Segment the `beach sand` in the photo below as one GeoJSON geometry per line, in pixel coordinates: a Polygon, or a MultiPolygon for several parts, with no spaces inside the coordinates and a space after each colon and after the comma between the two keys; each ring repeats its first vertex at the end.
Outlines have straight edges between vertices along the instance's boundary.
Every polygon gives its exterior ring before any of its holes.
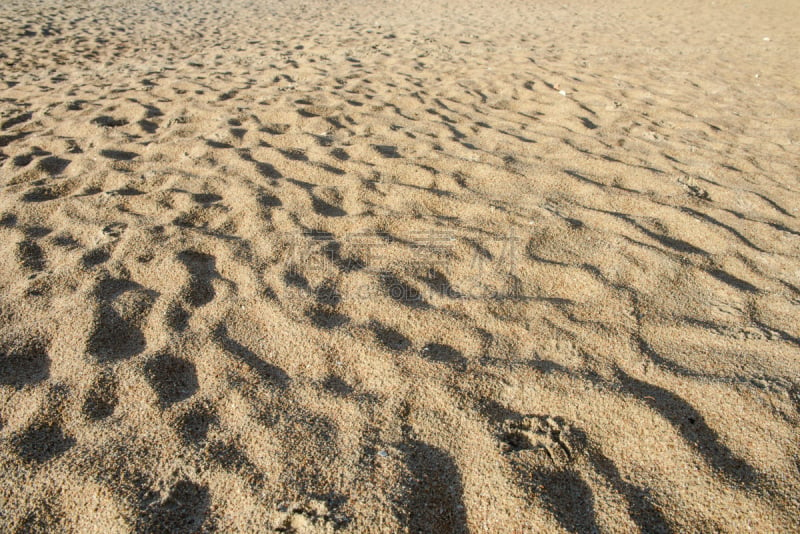
{"type": "Polygon", "coordinates": [[[544,1],[171,1],[5,0],[0,7],[0,522],[1,531],[169,532],[787,532],[800,530],[800,291],[800,9],[795,1],[736,2],[544,1]]]}

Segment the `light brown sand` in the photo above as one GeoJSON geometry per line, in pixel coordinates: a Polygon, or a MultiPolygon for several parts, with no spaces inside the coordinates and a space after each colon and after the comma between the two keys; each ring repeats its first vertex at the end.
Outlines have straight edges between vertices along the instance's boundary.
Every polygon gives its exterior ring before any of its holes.
{"type": "Polygon", "coordinates": [[[491,1],[42,1],[4,0],[0,10],[0,530],[121,532],[139,530],[350,532],[635,532],[785,532],[800,529],[800,313],[800,63],[797,2],[491,1]]]}

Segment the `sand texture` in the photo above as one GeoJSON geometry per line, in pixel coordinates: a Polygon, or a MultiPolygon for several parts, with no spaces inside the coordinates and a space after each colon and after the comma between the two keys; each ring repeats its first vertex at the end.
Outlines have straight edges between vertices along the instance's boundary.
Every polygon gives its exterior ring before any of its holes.
{"type": "Polygon", "coordinates": [[[0,5],[0,532],[746,532],[800,532],[800,32],[800,5],[795,1],[592,1],[4,0],[0,5]]]}

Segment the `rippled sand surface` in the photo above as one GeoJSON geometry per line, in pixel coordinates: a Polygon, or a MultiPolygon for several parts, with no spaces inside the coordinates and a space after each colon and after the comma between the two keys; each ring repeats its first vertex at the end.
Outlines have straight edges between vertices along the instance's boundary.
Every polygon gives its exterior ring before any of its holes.
{"type": "Polygon", "coordinates": [[[0,523],[2,531],[339,532],[785,532],[800,530],[800,71],[797,2],[493,1],[35,1],[5,0],[0,7],[0,523]]]}

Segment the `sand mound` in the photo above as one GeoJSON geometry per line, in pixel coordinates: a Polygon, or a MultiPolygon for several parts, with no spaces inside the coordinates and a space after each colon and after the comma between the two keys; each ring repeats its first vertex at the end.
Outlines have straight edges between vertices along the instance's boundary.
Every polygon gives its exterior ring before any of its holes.
{"type": "Polygon", "coordinates": [[[797,10],[793,3],[671,2],[663,7],[632,2],[388,2],[349,0],[342,2],[115,2],[10,0],[0,7],[0,525],[4,531],[548,532],[790,531],[800,529],[800,322],[800,185],[797,10]]]}

